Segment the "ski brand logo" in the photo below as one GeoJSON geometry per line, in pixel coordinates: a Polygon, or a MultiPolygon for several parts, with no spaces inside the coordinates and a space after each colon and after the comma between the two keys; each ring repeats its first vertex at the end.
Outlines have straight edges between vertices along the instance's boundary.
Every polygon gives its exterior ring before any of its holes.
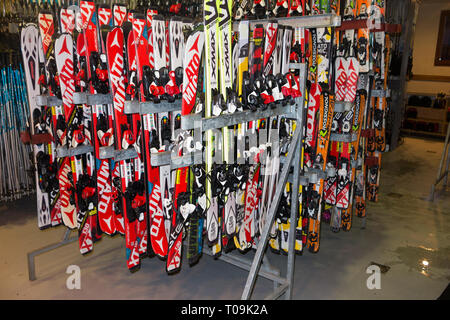
{"type": "Polygon", "coordinates": [[[311,63],[310,71],[314,73],[317,69],[317,34],[315,29],[312,29],[311,32],[311,43],[312,41],[311,57],[312,65],[311,63]]]}
{"type": "Polygon", "coordinates": [[[60,13],[62,32],[72,33],[75,27],[75,13],[71,10],[62,8],[60,13]]]}
{"type": "Polygon", "coordinates": [[[175,242],[179,239],[179,235],[180,235],[184,224],[182,223],[178,223],[173,231],[171,232],[169,242],[169,248],[173,249],[175,242]]]}
{"type": "Polygon", "coordinates": [[[343,101],[345,98],[346,89],[347,77],[346,69],[344,65],[345,60],[342,58],[337,58],[339,64],[338,66],[336,83],[335,85],[337,89],[336,96],[337,101],[343,101]]]}
{"type": "Polygon", "coordinates": [[[146,14],[147,21],[147,25],[150,29],[151,28],[153,19],[153,16],[157,14],[157,12],[158,11],[154,10],[149,9],[148,11],[147,9],[147,16],[146,14]]]}
{"type": "Polygon", "coordinates": [[[97,183],[99,190],[99,195],[100,195],[98,203],[98,210],[101,215],[105,217],[109,212],[111,208],[111,195],[112,197],[110,183],[109,167],[109,163],[107,160],[103,160],[97,173],[97,183]]]}
{"type": "Polygon", "coordinates": [[[282,61],[283,70],[280,71],[284,74],[288,71],[284,69],[287,68],[289,64],[290,51],[290,47],[292,36],[292,30],[287,28],[286,27],[284,34],[284,43],[285,45],[283,53],[283,63],[282,61]]]}
{"type": "Polygon", "coordinates": [[[360,109],[361,108],[357,107],[361,105],[361,97],[359,93],[356,94],[355,103],[356,107],[355,110],[353,128],[352,126],[353,131],[357,131],[359,128],[359,123],[360,109]]]}
{"type": "Polygon", "coordinates": [[[181,260],[181,255],[180,257],[182,241],[177,241],[176,240],[175,245],[172,250],[170,250],[168,257],[167,271],[172,271],[178,268],[180,264],[181,260]]]}
{"type": "Polygon", "coordinates": [[[217,56],[216,51],[216,34],[215,29],[211,29],[210,32],[210,62],[210,72],[212,69],[211,78],[211,84],[213,88],[217,88],[217,75],[216,60],[217,56]]]}
{"type": "Polygon", "coordinates": [[[89,22],[95,10],[95,5],[93,2],[89,1],[80,1],[81,25],[81,27],[83,30],[87,28],[89,22]]]}
{"type": "MultiPolygon", "coordinates": [[[[189,106],[189,110],[194,105],[197,87],[198,72],[200,64],[200,56],[199,41],[202,34],[199,32],[197,37],[194,42],[191,49],[189,49],[189,53],[193,55],[189,60],[189,61],[185,69],[185,79],[187,79],[187,84],[183,84],[183,105],[189,106]]],[[[201,40],[203,41],[203,36],[201,40]]]]}
{"type": "Polygon", "coordinates": [[[111,16],[112,14],[110,9],[109,8],[105,8],[102,7],[98,8],[98,12],[97,12],[100,24],[100,26],[104,25],[108,25],[110,22],[111,16]]]}
{"type": "Polygon", "coordinates": [[[144,254],[147,250],[147,232],[145,228],[142,228],[142,230],[140,234],[141,235],[139,243],[138,251],[140,254],[144,254]]]}
{"type": "Polygon", "coordinates": [[[43,13],[39,14],[39,26],[40,28],[44,53],[46,53],[50,45],[52,38],[52,36],[54,32],[53,17],[51,14],[41,14],[43,13]]]}
{"type": "Polygon", "coordinates": [[[165,256],[167,249],[167,240],[164,233],[164,217],[163,212],[161,206],[161,190],[159,185],[153,185],[152,191],[150,197],[149,206],[151,221],[150,232],[152,243],[158,244],[159,250],[154,249],[157,254],[161,256],[165,256]]]}
{"type": "Polygon", "coordinates": [[[222,61],[224,61],[225,65],[225,77],[230,83],[231,81],[231,77],[230,70],[231,72],[230,61],[229,41],[229,33],[226,33],[226,32],[222,34],[223,38],[223,42],[224,48],[223,47],[224,56],[222,61]]]}
{"type": "Polygon", "coordinates": [[[87,220],[82,229],[82,230],[81,234],[79,238],[80,244],[80,250],[81,254],[89,253],[92,249],[93,242],[92,241],[91,230],[90,225],[87,220]]]}
{"type": "Polygon", "coordinates": [[[313,139],[314,127],[316,112],[317,111],[316,104],[315,100],[316,101],[315,97],[311,94],[309,101],[309,105],[307,115],[307,124],[305,142],[308,146],[311,146],[311,143],[313,139]]]}
{"type": "Polygon", "coordinates": [[[231,18],[228,6],[228,1],[224,0],[222,0],[219,6],[219,25],[221,28],[231,20],[231,18]]]}
{"type": "MultiPolygon", "coordinates": [[[[180,23],[176,21],[171,21],[170,24],[169,28],[170,28],[171,41],[170,43],[173,44],[173,49],[174,49],[172,53],[173,57],[173,60],[177,59],[178,61],[181,52],[180,51],[180,44],[182,33],[180,23]]],[[[167,56],[168,58],[170,55],[170,51],[167,56]]],[[[167,43],[169,43],[170,42],[168,40],[167,43]]]]}
{"type": "Polygon", "coordinates": [[[135,245],[134,245],[128,258],[127,265],[129,269],[133,268],[139,265],[140,263],[140,258],[139,253],[135,245]]]}
{"type": "MultiPolygon", "coordinates": [[[[283,29],[279,29],[281,30],[277,33],[277,44],[275,49],[276,51],[276,62],[277,68],[280,68],[281,66],[282,54],[283,31],[282,33],[283,29]]],[[[281,71],[280,69],[279,71],[281,71]]]]}
{"type": "Polygon", "coordinates": [[[68,161],[64,161],[64,164],[58,177],[60,186],[61,193],[60,191],[61,213],[68,221],[68,226],[66,221],[65,223],[67,226],[72,228],[76,226],[74,219],[75,208],[70,203],[70,193],[71,185],[69,181],[68,176],[70,173],[70,166],[68,161]]]}
{"type": "Polygon", "coordinates": [[[328,132],[328,127],[327,125],[329,121],[328,117],[329,113],[329,97],[327,93],[324,93],[323,96],[323,112],[322,127],[320,131],[320,134],[324,139],[328,132]]]}
{"type": "Polygon", "coordinates": [[[355,98],[356,92],[356,87],[358,79],[358,73],[357,69],[355,65],[357,62],[355,58],[350,58],[349,63],[348,70],[349,74],[348,75],[347,86],[347,90],[345,98],[345,100],[349,102],[353,102],[355,98]]]}
{"type": "Polygon", "coordinates": [[[124,104],[125,100],[125,86],[123,74],[124,61],[122,52],[121,51],[122,47],[118,41],[119,29],[115,29],[113,41],[108,45],[111,51],[116,52],[111,55],[109,60],[110,68],[110,77],[113,88],[114,94],[114,108],[118,113],[123,113],[124,104]],[[117,51],[111,49],[117,47],[117,51]]]}
{"type": "Polygon", "coordinates": [[[65,36],[63,39],[63,42],[59,51],[58,54],[64,62],[63,66],[60,71],[60,79],[62,86],[63,96],[62,96],[65,108],[72,108],[73,95],[75,88],[73,76],[74,69],[73,66],[72,55],[68,48],[67,43],[69,36],[65,36]]]}
{"type": "Polygon", "coordinates": [[[135,39],[139,39],[143,34],[146,22],[142,19],[133,19],[132,25],[135,39]]]}
{"type": "Polygon", "coordinates": [[[267,39],[264,56],[264,72],[266,75],[270,73],[270,69],[272,68],[273,52],[275,48],[277,31],[277,23],[270,23],[267,25],[266,32],[266,39],[267,39]]]}
{"type": "Polygon", "coordinates": [[[157,47],[158,59],[159,64],[161,64],[164,59],[164,52],[165,54],[164,47],[164,36],[165,38],[164,29],[164,21],[158,20],[153,20],[154,24],[152,28],[152,32],[154,36],[154,46],[156,42],[157,47]]]}
{"type": "Polygon", "coordinates": [[[123,22],[125,21],[126,15],[126,6],[120,5],[114,5],[113,9],[114,23],[115,26],[122,26],[123,22]]]}
{"type": "Polygon", "coordinates": [[[255,172],[251,183],[247,191],[245,199],[245,211],[244,226],[247,242],[251,242],[252,233],[253,227],[253,214],[258,201],[258,194],[257,190],[258,182],[259,178],[260,166],[258,166],[255,172]]]}
{"type": "Polygon", "coordinates": [[[212,1],[208,1],[204,3],[204,11],[205,25],[207,28],[211,28],[210,25],[217,19],[218,15],[216,4],[216,1],[214,0],[212,1]]]}
{"type": "Polygon", "coordinates": [[[25,70],[27,75],[29,75],[29,82],[27,78],[27,87],[29,91],[35,91],[37,82],[37,70],[36,66],[37,54],[37,39],[38,35],[37,33],[37,29],[33,27],[27,27],[22,33],[22,52],[25,57],[24,59],[27,63],[24,64],[25,70]]]}

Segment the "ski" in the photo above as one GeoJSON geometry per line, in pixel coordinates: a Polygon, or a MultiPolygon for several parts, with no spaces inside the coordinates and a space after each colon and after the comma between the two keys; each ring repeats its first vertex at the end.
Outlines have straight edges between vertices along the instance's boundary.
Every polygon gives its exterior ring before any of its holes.
{"type": "MultiPolygon", "coordinates": [[[[32,135],[42,133],[43,125],[41,124],[42,118],[42,110],[36,104],[35,98],[40,92],[40,87],[38,82],[39,78],[39,44],[40,40],[39,35],[39,31],[36,25],[30,24],[21,30],[21,48],[24,64],[24,68],[30,113],[31,117],[30,122],[30,130],[32,135]]],[[[33,145],[33,160],[35,173],[37,200],[37,214],[38,226],[41,230],[51,225],[50,206],[48,193],[40,182],[42,180],[41,171],[38,165],[37,159],[42,155],[46,155],[46,151],[51,145],[42,143],[33,145]]]]}
{"type": "MultiPolygon", "coordinates": [[[[40,65],[40,69],[41,73],[39,79],[41,87],[41,92],[49,96],[57,97],[61,97],[56,67],[54,51],[54,40],[55,26],[53,13],[47,10],[41,10],[38,15],[39,27],[41,44],[40,45],[40,52],[42,52],[42,57],[40,65]]],[[[58,178],[59,169],[62,166],[56,155],[56,144],[53,140],[48,149],[48,156],[41,154],[37,158],[38,166],[41,170],[42,174],[42,184],[48,190],[51,222],[51,226],[57,226],[62,222],[61,211],[60,191],[58,178]]],[[[48,105],[42,109],[42,117],[47,120],[46,127],[49,133],[54,137],[54,132],[55,126],[53,114],[53,107],[48,105]]],[[[64,198],[67,199],[68,194],[65,192],[64,198]]]]}

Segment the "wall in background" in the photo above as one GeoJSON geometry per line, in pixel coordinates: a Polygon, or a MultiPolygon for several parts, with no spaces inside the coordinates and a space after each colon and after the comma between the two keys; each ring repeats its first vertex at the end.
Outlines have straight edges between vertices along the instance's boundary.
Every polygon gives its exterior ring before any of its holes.
{"type": "MultiPolygon", "coordinates": [[[[440,15],[442,10],[450,10],[450,0],[422,0],[420,4],[414,35],[413,66],[412,70],[413,74],[421,75],[450,76],[450,67],[434,66],[434,62],[436,45],[439,29],[440,15]]],[[[450,96],[450,82],[420,81],[410,80],[407,84],[407,92],[433,93],[444,92],[450,96]]]]}

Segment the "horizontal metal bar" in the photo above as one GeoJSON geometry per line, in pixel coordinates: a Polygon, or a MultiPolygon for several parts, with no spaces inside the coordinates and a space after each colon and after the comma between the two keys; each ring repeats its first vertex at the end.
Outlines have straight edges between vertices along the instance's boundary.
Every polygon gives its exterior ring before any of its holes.
{"type": "Polygon", "coordinates": [[[280,115],[284,115],[288,116],[294,112],[295,105],[288,105],[284,106],[280,106],[273,109],[269,108],[265,110],[248,111],[236,112],[232,114],[223,114],[218,116],[206,118],[202,118],[197,114],[181,116],[181,130],[191,130],[195,128],[195,124],[201,120],[202,130],[203,131],[214,129],[218,129],[242,123],[244,123],[261,119],[280,115]]]}
{"type": "Polygon", "coordinates": [[[73,95],[73,103],[76,104],[99,105],[106,104],[112,104],[113,100],[111,94],[89,94],[85,92],[75,92],[73,95]]]}
{"type": "Polygon", "coordinates": [[[59,158],[75,156],[85,154],[94,151],[94,147],[91,145],[82,145],[75,148],[71,148],[69,149],[66,147],[60,147],[56,149],[56,153],[59,158]]]}
{"type": "Polygon", "coordinates": [[[46,106],[47,104],[47,97],[49,96],[45,95],[38,95],[36,96],[35,97],[35,101],[37,106],[46,106]]]}
{"type": "Polygon", "coordinates": [[[114,158],[114,146],[106,146],[104,147],[100,147],[99,150],[99,159],[107,159],[114,158]]]}
{"type": "Polygon", "coordinates": [[[35,101],[37,106],[61,106],[63,103],[63,101],[55,96],[43,95],[39,95],[35,97],[35,101]]]}
{"type": "Polygon", "coordinates": [[[172,152],[171,151],[167,151],[165,152],[152,152],[150,156],[151,161],[151,165],[154,167],[162,166],[166,165],[170,165],[171,161],[171,156],[172,152]]]}
{"type": "Polygon", "coordinates": [[[124,113],[127,114],[136,114],[140,113],[140,105],[138,100],[126,100],[124,106],[124,113]]]}
{"type": "Polygon", "coordinates": [[[358,135],[355,133],[341,133],[343,134],[335,133],[331,133],[330,136],[330,141],[342,142],[346,142],[350,143],[355,141],[358,139],[358,135]]]}
{"type": "Polygon", "coordinates": [[[390,90],[372,90],[371,93],[371,97],[377,97],[381,98],[390,97],[390,90]]]}
{"type": "Polygon", "coordinates": [[[338,112],[342,113],[348,111],[350,111],[352,107],[353,103],[354,102],[342,101],[336,101],[334,107],[334,112],[338,112]]]}
{"type": "Polygon", "coordinates": [[[320,180],[324,180],[328,178],[328,177],[332,177],[335,176],[335,170],[329,170],[325,171],[318,169],[312,168],[308,168],[300,177],[300,183],[301,185],[306,186],[311,183],[311,184],[315,184],[316,183],[320,180]]]}
{"type": "Polygon", "coordinates": [[[164,112],[178,111],[181,110],[181,104],[182,104],[181,100],[177,100],[171,103],[167,101],[162,101],[158,103],[150,102],[140,102],[137,100],[126,100],[124,107],[124,114],[150,114],[164,112]]]}
{"type": "Polygon", "coordinates": [[[47,99],[47,105],[50,106],[59,106],[63,105],[63,101],[55,96],[48,96],[47,99]]]}
{"type": "Polygon", "coordinates": [[[128,148],[130,149],[115,150],[114,153],[114,160],[117,161],[121,161],[131,159],[138,157],[138,155],[137,151],[133,148],[128,148]]]}
{"type": "Polygon", "coordinates": [[[290,63],[289,65],[289,69],[302,69],[302,66],[305,64],[299,63],[290,63]]]}
{"type": "Polygon", "coordinates": [[[140,114],[148,114],[164,112],[178,111],[181,110],[181,100],[176,100],[176,101],[172,103],[165,101],[161,101],[160,103],[146,102],[141,102],[140,105],[140,114]]]}
{"type": "MultiPolygon", "coordinates": [[[[257,24],[261,24],[265,25],[272,21],[276,21],[279,25],[283,25],[290,26],[294,28],[304,27],[305,28],[335,27],[340,26],[341,24],[341,17],[334,14],[324,14],[320,15],[303,16],[293,17],[284,17],[273,19],[259,19],[249,20],[250,28],[257,24]]],[[[239,21],[233,23],[233,30],[238,31],[239,21]]]]}
{"type": "Polygon", "coordinates": [[[29,276],[29,280],[32,281],[36,280],[35,267],[35,259],[34,261],[35,256],[39,255],[43,253],[48,252],[60,247],[78,240],[77,236],[70,238],[70,234],[71,230],[67,229],[65,233],[64,237],[62,241],[57,243],[51,244],[42,248],[35,250],[31,252],[27,253],[28,269],[29,276]]]}
{"type": "Polygon", "coordinates": [[[195,123],[202,120],[201,114],[190,114],[188,115],[182,115],[181,118],[181,129],[184,130],[192,130],[194,127],[194,123],[195,123]]]}
{"type": "Polygon", "coordinates": [[[171,157],[171,161],[170,163],[171,169],[176,169],[190,166],[203,163],[203,155],[201,151],[197,151],[184,156],[173,156],[171,157]]]}
{"type": "MultiPolygon", "coordinates": [[[[251,261],[243,257],[239,257],[231,253],[227,254],[222,252],[218,259],[236,266],[242,269],[249,271],[251,266],[251,261]]],[[[282,277],[275,273],[259,269],[259,275],[265,278],[280,284],[286,283],[286,279],[282,277]]],[[[202,253],[212,256],[212,254],[208,248],[204,248],[202,253]]]]}

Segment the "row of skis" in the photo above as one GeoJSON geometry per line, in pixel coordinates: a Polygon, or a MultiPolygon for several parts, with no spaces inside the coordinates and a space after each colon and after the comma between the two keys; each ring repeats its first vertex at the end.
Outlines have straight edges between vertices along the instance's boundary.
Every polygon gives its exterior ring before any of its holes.
{"type": "MultiPolygon", "coordinates": [[[[306,29],[279,24],[276,19],[260,23],[244,19],[265,5],[257,0],[250,7],[227,0],[205,1],[198,10],[203,19],[194,20],[175,14],[182,7],[171,7],[172,14],[160,14],[156,8],[130,10],[123,4],[99,5],[83,0],[77,4],[55,10],[40,10],[37,24],[28,24],[21,30],[21,42],[32,121],[31,131],[34,136],[51,134],[52,140],[33,145],[36,174],[39,229],[62,224],[79,232],[79,248],[82,254],[90,253],[102,234],[125,236],[127,267],[135,271],[145,256],[157,256],[165,261],[167,273],[180,270],[183,246],[190,266],[195,264],[201,255],[205,241],[215,256],[236,249],[243,253],[256,246],[278,187],[279,173],[297,125],[296,120],[281,115],[203,132],[199,129],[181,130],[182,118],[219,116],[243,111],[281,108],[304,101],[304,132],[299,166],[309,182],[300,187],[299,216],[296,222],[295,249],[299,254],[306,248],[313,253],[319,250],[321,216],[330,215],[333,231],[351,229],[353,207],[359,217],[365,217],[365,199],[377,200],[381,154],[384,150],[384,116],[387,106],[384,95],[371,96],[371,92],[386,89],[389,37],[383,32],[370,33],[368,29],[338,31],[334,27],[306,29]],[[174,169],[169,165],[153,165],[151,160],[159,153],[168,151],[175,157],[203,154],[203,163],[174,169]],[[132,101],[170,107],[157,113],[129,113],[126,106],[132,101]],[[290,68],[292,63],[306,63],[307,75],[290,68]],[[102,156],[106,149],[114,149],[114,158],[102,156]]],[[[384,1],[313,1],[311,5],[299,0],[297,14],[340,14],[343,20],[366,19],[371,11],[383,20],[384,1]]],[[[292,185],[288,183],[283,186],[275,221],[270,228],[270,249],[287,254],[292,185]]],[[[277,17],[291,15],[295,1],[279,1],[275,4],[289,9],[277,11],[277,17]]]]}

